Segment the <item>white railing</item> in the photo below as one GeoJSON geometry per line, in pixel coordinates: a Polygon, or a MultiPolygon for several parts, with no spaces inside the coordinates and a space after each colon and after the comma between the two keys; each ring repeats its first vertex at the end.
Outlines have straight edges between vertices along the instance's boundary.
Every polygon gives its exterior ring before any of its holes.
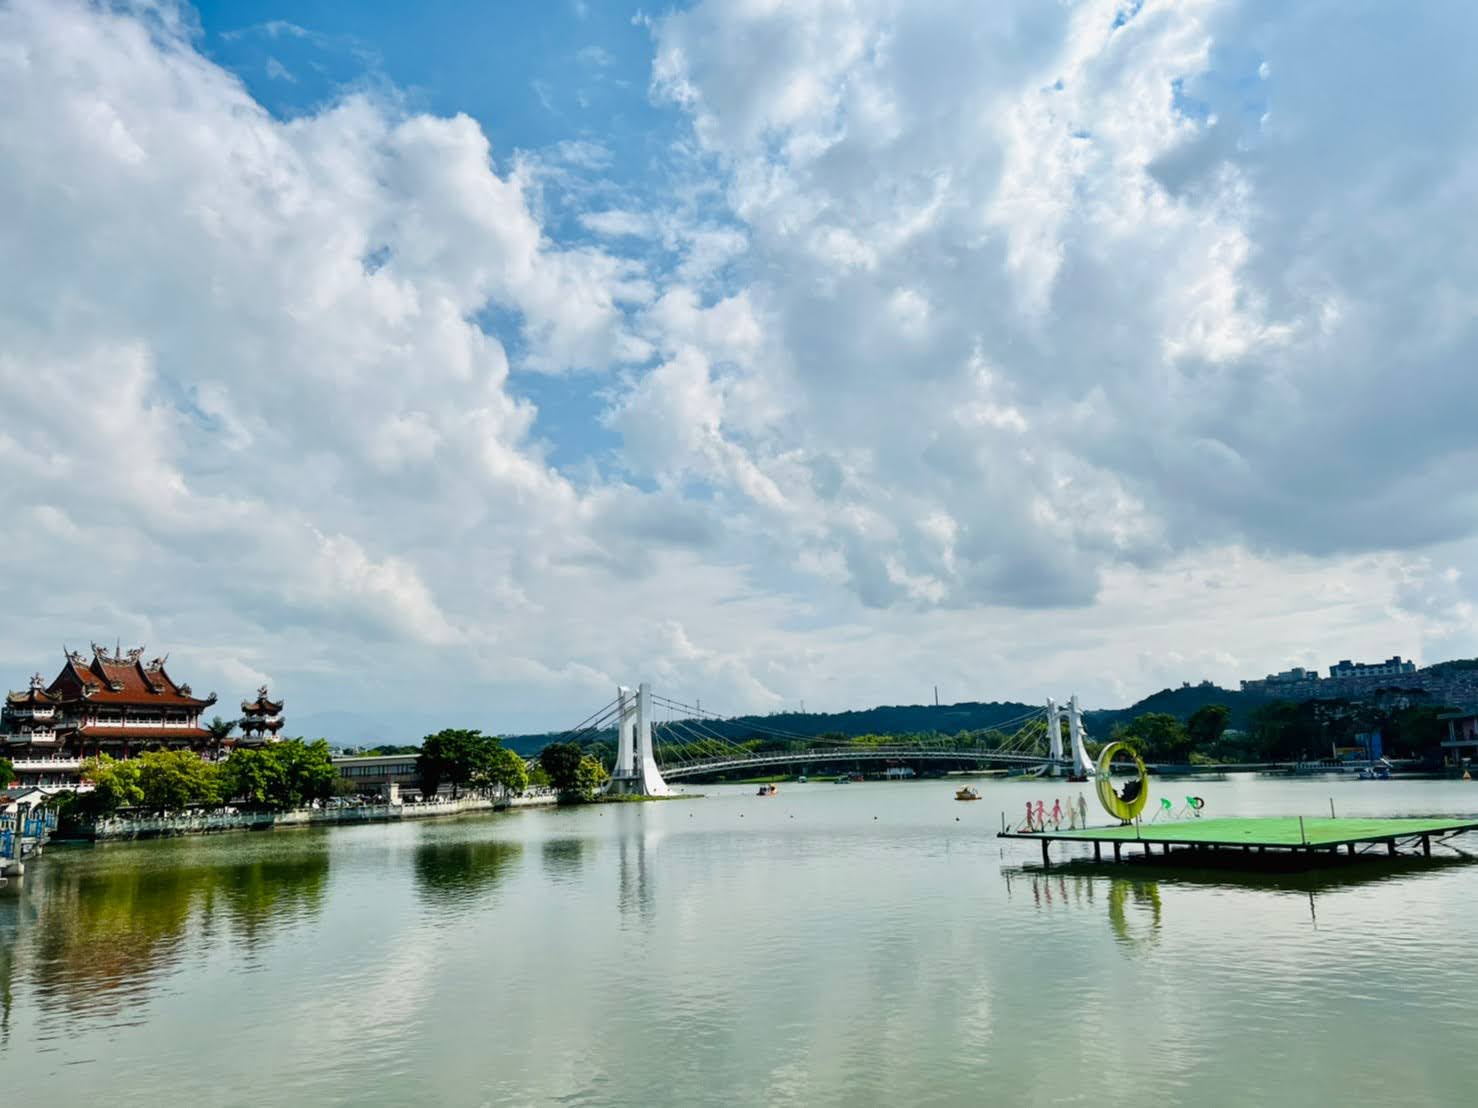
{"type": "Polygon", "coordinates": [[[34,743],[54,743],[59,741],[56,732],[52,730],[40,730],[42,731],[18,732],[12,732],[0,736],[0,741],[7,742],[14,745],[24,745],[34,743]]]}
{"type": "Polygon", "coordinates": [[[80,769],[82,759],[75,757],[55,757],[51,758],[35,758],[13,759],[12,764],[16,771],[41,771],[67,769],[80,769]]]}

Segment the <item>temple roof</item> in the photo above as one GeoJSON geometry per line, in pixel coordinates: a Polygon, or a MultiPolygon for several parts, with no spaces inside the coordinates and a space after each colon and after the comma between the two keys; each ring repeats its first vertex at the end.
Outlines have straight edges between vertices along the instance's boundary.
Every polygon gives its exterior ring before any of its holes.
{"type": "Polygon", "coordinates": [[[88,663],[80,652],[68,652],[65,666],[45,691],[51,699],[71,701],[80,699],[103,703],[205,707],[216,702],[214,693],[205,699],[195,698],[189,685],[176,684],[164,668],[165,658],[157,658],[147,663],[142,660],[143,648],[110,653],[94,644],[92,660],[88,663]]]}
{"type": "Polygon", "coordinates": [[[77,728],[76,733],[81,737],[95,739],[124,739],[132,742],[203,740],[210,737],[210,732],[202,728],[163,727],[149,728],[134,726],[85,725],[77,728]]]}
{"type": "Polygon", "coordinates": [[[271,700],[268,693],[268,687],[264,685],[257,690],[257,698],[253,701],[242,701],[240,710],[248,714],[271,715],[282,712],[284,702],[271,700]]]}
{"type": "Polygon", "coordinates": [[[28,690],[8,692],[6,698],[7,703],[18,706],[47,706],[54,705],[60,698],[54,696],[48,692],[44,686],[44,681],[39,674],[32,677],[28,690]]]}

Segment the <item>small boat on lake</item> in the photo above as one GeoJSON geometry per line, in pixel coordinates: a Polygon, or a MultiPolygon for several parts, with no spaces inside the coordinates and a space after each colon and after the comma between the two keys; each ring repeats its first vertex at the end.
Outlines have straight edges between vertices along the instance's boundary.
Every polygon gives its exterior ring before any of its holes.
{"type": "Polygon", "coordinates": [[[778,791],[777,785],[773,783],[760,784],[757,794],[759,796],[772,796],[777,795],[778,791]]]}
{"type": "Polygon", "coordinates": [[[1358,780],[1390,780],[1392,767],[1390,762],[1383,758],[1358,772],[1358,780]]]}
{"type": "Polygon", "coordinates": [[[955,799],[959,801],[976,801],[981,799],[981,795],[974,787],[966,786],[956,790],[955,799]]]}

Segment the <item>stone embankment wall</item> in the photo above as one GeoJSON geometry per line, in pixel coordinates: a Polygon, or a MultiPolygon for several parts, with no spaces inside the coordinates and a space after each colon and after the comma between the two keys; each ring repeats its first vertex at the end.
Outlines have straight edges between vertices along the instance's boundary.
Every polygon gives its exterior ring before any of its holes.
{"type": "Polygon", "coordinates": [[[250,812],[183,813],[141,818],[111,818],[98,821],[93,830],[95,839],[101,841],[234,831],[382,822],[441,817],[474,812],[552,804],[556,800],[552,795],[493,799],[473,797],[414,804],[366,804],[320,809],[309,808],[280,813],[250,812]]]}

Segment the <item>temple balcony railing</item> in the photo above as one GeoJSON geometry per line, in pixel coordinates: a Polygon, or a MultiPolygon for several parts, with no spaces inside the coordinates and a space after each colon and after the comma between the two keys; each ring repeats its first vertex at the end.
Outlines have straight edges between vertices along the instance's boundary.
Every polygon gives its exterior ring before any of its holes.
{"type": "Polygon", "coordinates": [[[55,745],[61,741],[59,737],[55,731],[28,731],[26,732],[14,732],[0,735],[0,741],[12,745],[55,745]]]}
{"type": "Polygon", "coordinates": [[[16,773],[27,772],[70,771],[80,770],[82,760],[77,756],[67,757],[33,758],[13,759],[12,764],[16,773]]]}
{"type": "Polygon", "coordinates": [[[54,718],[58,709],[54,707],[39,708],[35,707],[10,707],[7,713],[17,719],[47,719],[54,718]]]}

